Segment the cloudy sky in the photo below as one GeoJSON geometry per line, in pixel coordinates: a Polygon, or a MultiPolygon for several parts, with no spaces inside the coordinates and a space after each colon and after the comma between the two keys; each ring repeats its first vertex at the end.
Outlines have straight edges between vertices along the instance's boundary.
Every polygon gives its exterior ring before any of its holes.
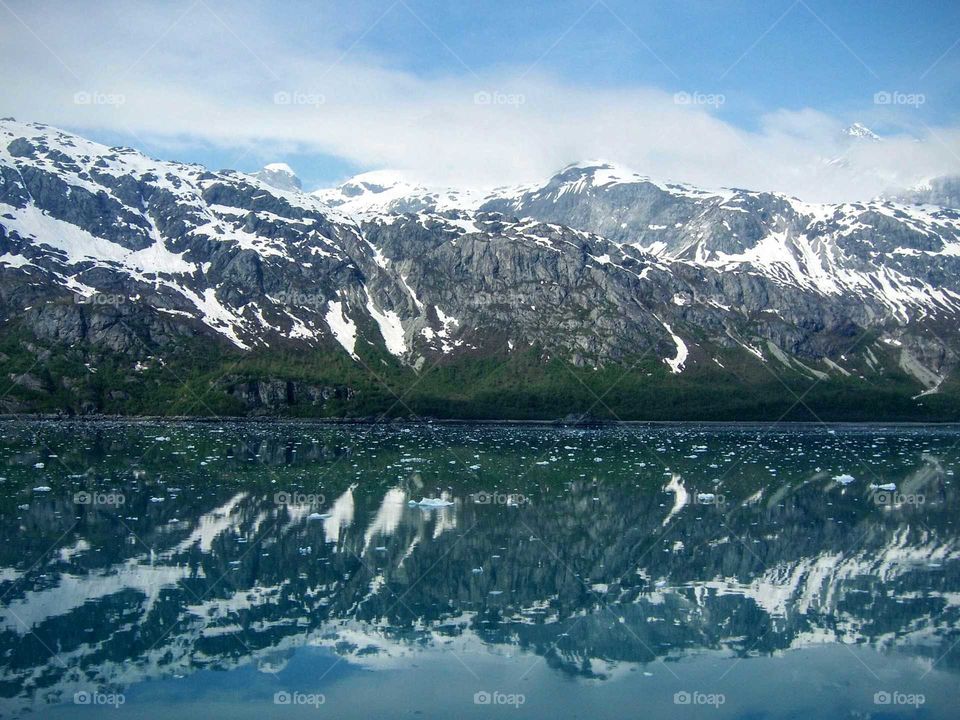
{"type": "Polygon", "coordinates": [[[288,161],[311,188],[330,185],[363,170],[394,169],[427,184],[489,186],[540,179],[573,160],[604,158],[661,179],[785,191],[810,200],[857,199],[960,170],[960,2],[783,0],[772,1],[663,0],[361,0],[270,3],[214,0],[63,2],[0,0],[0,57],[4,78],[0,114],[65,127],[106,143],[130,145],[155,156],[251,171],[270,161],[288,161]],[[850,142],[841,130],[858,121],[884,136],[881,142],[850,142]]]}

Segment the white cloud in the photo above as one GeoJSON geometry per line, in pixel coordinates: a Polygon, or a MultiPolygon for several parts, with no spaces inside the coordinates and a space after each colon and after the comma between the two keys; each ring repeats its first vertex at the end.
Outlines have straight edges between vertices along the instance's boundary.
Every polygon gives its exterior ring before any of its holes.
{"type": "Polygon", "coordinates": [[[16,11],[42,41],[13,21],[0,26],[0,62],[4,68],[5,90],[0,102],[0,114],[71,127],[128,132],[172,148],[194,142],[234,148],[257,147],[333,154],[366,168],[390,167],[428,184],[499,185],[542,178],[570,161],[598,157],[613,160],[655,177],[712,186],[723,185],[785,191],[809,199],[851,199],[871,197],[895,184],[910,185],[937,175],[960,172],[960,130],[920,126],[914,133],[851,146],[838,134],[845,122],[815,110],[779,111],[759,117],[755,130],[743,130],[717,117],[707,105],[677,104],[674,93],[650,88],[595,88],[573,85],[546,74],[529,74],[521,82],[509,68],[479,79],[456,64],[458,75],[424,77],[389,67],[386,60],[343,51],[351,42],[335,28],[308,47],[271,34],[268,18],[260,18],[257,33],[249,33],[250,15],[242,23],[202,4],[189,11],[171,31],[161,34],[187,6],[162,12],[140,5],[135,15],[118,5],[85,6],[81,14],[66,5],[58,12],[16,11]],[[123,103],[74,103],[77,91],[123,98],[123,103]],[[236,36],[223,26],[246,28],[236,36]]]}

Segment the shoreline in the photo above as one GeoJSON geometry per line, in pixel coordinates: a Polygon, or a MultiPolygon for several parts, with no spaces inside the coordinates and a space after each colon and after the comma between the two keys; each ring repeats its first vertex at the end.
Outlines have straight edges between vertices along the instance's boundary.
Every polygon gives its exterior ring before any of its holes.
{"type": "Polygon", "coordinates": [[[165,424],[176,425],[201,424],[376,426],[537,426],[560,428],[605,428],[621,426],[746,426],[769,427],[773,426],[808,427],[960,427],[960,420],[946,421],[846,420],[842,421],[740,420],[612,420],[593,419],[581,421],[562,419],[539,419],[533,420],[513,419],[423,418],[416,419],[402,418],[379,419],[375,417],[359,418],[303,418],[272,416],[225,416],[221,417],[201,416],[107,415],[66,416],[35,414],[0,414],[0,422],[52,422],[70,424],[122,423],[127,424],[165,424]]]}

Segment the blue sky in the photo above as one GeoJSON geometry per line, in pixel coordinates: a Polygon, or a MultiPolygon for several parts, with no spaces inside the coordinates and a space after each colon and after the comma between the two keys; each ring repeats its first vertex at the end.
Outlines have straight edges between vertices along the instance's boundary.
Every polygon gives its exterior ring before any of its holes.
{"type": "MultiPolygon", "coordinates": [[[[622,0],[554,0],[550,2],[411,2],[407,4],[443,39],[443,44],[398,5],[359,43],[357,50],[380,54],[395,65],[420,74],[440,74],[500,66],[523,68],[539,60],[539,66],[577,83],[610,86],[650,85],[680,91],[692,86],[743,99],[729,110],[736,121],[749,124],[758,109],[811,107],[844,112],[855,111],[870,101],[871,87],[895,87],[929,94],[933,118],[957,114],[960,86],[960,49],[955,48],[925,75],[942,54],[960,39],[960,2],[881,2],[835,1],[728,2],[697,0],[626,2],[622,0]]],[[[361,3],[357,15],[372,23],[389,3],[361,3]]],[[[305,38],[314,31],[309,21],[302,28],[305,38]]]]}
{"type": "Polygon", "coordinates": [[[882,152],[856,149],[857,173],[837,182],[836,192],[875,191],[862,172],[869,166],[888,182],[899,165],[917,163],[916,179],[960,164],[955,128],[960,108],[960,3],[797,0],[766,2],[584,0],[453,2],[423,0],[287,3],[180,1],[136,5],[108,0],[95,4],[6,1],[0,8],[0,55],[13,85],[0,101],[2,114],[61,125],[110,144],[127,144],[161,157],[250,171],[271,160],[284,160],[297,169],[308,186],[326,185],[368,168],[397,167],[430,180],[489,184],[499,171],[508,183],[590,152],[679,179],[721,184],[768,183],[775,189],[803,190],[804,164],[847,151],[834,143],[837,129],[858,119],[889,139],[882,152]],[[477,90],[522,102],[475,108],[469,100],[477,90]],[[125,97],[122,105],[75,103],[76,92],[125,97]],[[767,178],[729,160],[750,153],[772,170],[767,178]],[[289,108],[267,101],[280,91],[308,99],[289,108]],[[676,93],[703,100],[677,108],[676,93]],[[877,105],[876,92],[903,99],[877,105]],[[927,144],[911,154],[910,143],[918,139],[927,144]],[[697,165],[698,149],[708,155],[697,165]]]}

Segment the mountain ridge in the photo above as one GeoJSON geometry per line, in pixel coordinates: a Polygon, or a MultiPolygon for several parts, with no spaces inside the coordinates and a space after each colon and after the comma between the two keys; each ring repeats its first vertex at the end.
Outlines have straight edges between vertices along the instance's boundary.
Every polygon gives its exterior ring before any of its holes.
{"type": "MultiPolygon", "coordinates": [[[[889,200],[819,206],[777,194],[733,189],[713,192],[678,183],[661,183],[609,164],[572,163],[544,183],[478,194],[432,191],[377,172],[335,194],[280,189],[261,176],[149,159],[134,150],[102,146],[47,126],[4,120],[0,122],[0,297],[11,349],[45,342],[48,351],[106,352],[139,365],[185,359],[206,343],[244,364],[293,353],[332,359],[285,389],[251,391],[240,376],[225,384],[233,412],[262,411],[289,410],[307,396],[306,413],[347,412],[356,394],[344,378],[387,366],[404,388],[433,368],[523,367],[538,383],[562,370],[552,362],[588,369],[627,367],[639,358],[653,360],[650,384],[717,382],[711,373],[743,367],[735,385],[750,385],[758,365],[793,382],[863,383],[863,393],[878,379],[908,405],[942,393],[957,365],[956,315],[960,310],[960,214],[953,208],[908,205],[889,200]]],[[[8,376],[22,397],[8,411],[56,401],[77,411],[68,388],[8,376]]],[[[94,410],[126,406],[103,399],[136,384],[121,369],[122,388],[100,387],[94,410]]],[[[249,382],[294,383],[262,369],[249,382]]]]}

